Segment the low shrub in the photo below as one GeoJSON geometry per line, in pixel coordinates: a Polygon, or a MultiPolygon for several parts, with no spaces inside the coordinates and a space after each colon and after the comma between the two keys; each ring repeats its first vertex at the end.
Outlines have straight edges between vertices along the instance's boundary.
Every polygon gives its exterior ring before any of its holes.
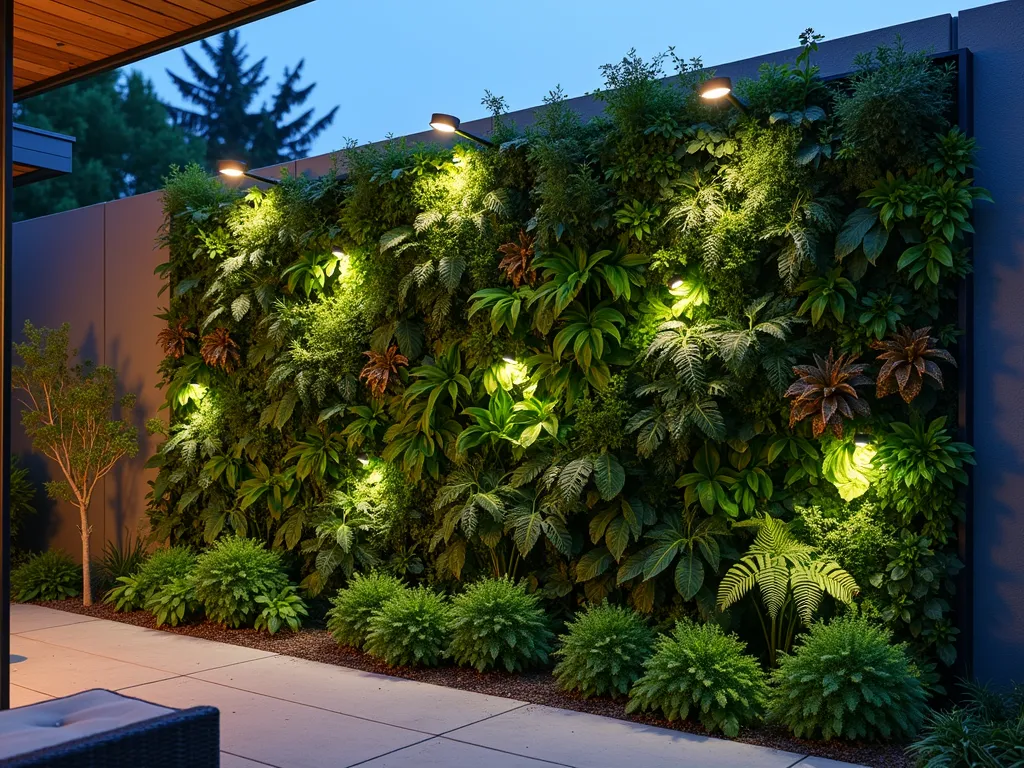
{"type": "Polygon", "coordinates": [[[365,649],[368,653],[381,659],[391,666],[405,665],[412,666],[436,666],[444,655],[448,640],[451,617],[451,608],[445,597],[425,587],[403,590],[388,600],[371,616],[365,649]]]}
{"type": "Polygon", "coordinates": [[[368,575],[355,574],[346,587],[338,591],[327,614],[327,629],[338,644],[361,648],[366,641],[371,617],[386,601],[402,592],[407,587],[397,578],[388,574],[372,573],[368,575]]]}
{"type": "Polygon", "coordinates": [[[147,560],[145,541],[140,537],[134,537],[127,528],[122,545],[109,541],[105,543],[100,559],[95,565],[93,571],[95,586],[102,591],[106,591],[116,584],[121,577],[133,576],[147,560]]]}
{"type": "Polygon", "coordinates": [[[510,672],[547,662],[553,634],[548,627],[547,619],[536,595],[528,594],[523,583],[516,584],[507,579],[485,579],[468,586],[464,592],[453,599],[449,654],[458,665],[472,666],[481,672],[501,665],[510,672]]]}
{"type": "Polygon", "coordinates": [[[762,716],[768,697],[766,677],[758,661],[746,653],[746,645],[732,635],[726,635],[717,624],[699,625],[689,620],[680,620],[670,636],[661,636],[655,646],[655,653],[644,665],[644,674],[631,689],[627,712],[659,710],[670,720],[689,718],[691,711],[709,733],[719,730],[731,737],[738,735],[741,727],[754,722],[762,716]]]}
{"type": "Polygon", "coordinates": [[[63,550],[50,550],[33,556],[11,572],[11,587],[13,599],[18,602],[60,600],[81,595],[82,577],[81,567],[63,550]]]}
{"type": "Polygon", "coordinates": [[[134,574],[118,576],[115,585],[107,594],[104,601],[113,604],[115,611],[132,611],[142,609],[158,590],[176,578],[188,577],[196,564],[196,555],[191,549],[181,546],[172,546],[156,550],[142,563],[134,574]]]}
{"type": "Polygon", "coordinates": [[[836,738],[869,740],[909,738],[919,731],[926,713],[926,692],[915,674],[904,645],[893,645],[891,633],[862,618],[839,618],[828,624],[818,623],[799,639],[793,653],[781,656],[773,675],[774,687],[770,708],[771,717],[791,730],[796,737],[829,739],[836,738]]]}
{"type": "Polygon", "coordinates": [[[1007,692],[1000,692],[972,683],[963,683],[963,700],[949,712],[934,712],[928,716],[920,739],[908,748],[909,753],[915,757],[922,768],[968,768],[974,766],[1024,766],[1024,685],[1015,685],[1007,692]]]}
{"type": "Polygon", "coordinates": [[[154,615],[157,627],[167,624],[173,627],[193,619],[202,609],[196,597],[195,586],[190,577],[180,576],[172,579],[156,589],[145,602],[145,608],[154,615]]]}
{"type": "Polygon", "coordinates": [[[297,594],[294,585],[288,585],[276,591],[266,594],[256,596],[255,600],[258,605],[262,606],[255,622],[255,630],[266,630],[273,635],[283,627],[287,626],[294,632],[298,632],[301,627],[303,618],[309,616],[305,601],[297,594]]]}
{"type": "Polygon", "coordinates": [[[616,606],[603,605],[591,607],[578,614],[567,627],[567,633],[559,637],[562,646],[554,653],[560,660],[553,671],[562,689],[580,692],[585,698],[594,695],[609,695],[614,698],[628,693],[630,688],[642,674],[644,662],[650,657],[654,644],[654,634],[642,617],[632,610],[616,606]]]}
{"type": "Polygon", "coordinates": [[[235,628],[253,623],[259,611],[256,597],[274,593],[286,586],[288,582],[279,554],[268,550],[260,542],[242,537],[229,537],[220,540],[197,558],[193,578],[197,598],[209,619],[224,626],[235,628]]]}

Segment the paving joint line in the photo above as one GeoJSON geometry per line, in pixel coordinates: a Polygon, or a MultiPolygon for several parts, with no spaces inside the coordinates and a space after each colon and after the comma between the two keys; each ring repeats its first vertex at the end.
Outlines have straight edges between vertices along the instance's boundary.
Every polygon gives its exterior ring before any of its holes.
{"type": "Polygon", "coordinates": [[[512,756],[523,758],[537,762],[558,766],[565,768],[576,768],[571,764],[563,763],[532,755],[528,755],[521,753],[484,745],[447,736],[440,737],[458,744],[471,746],[512,756]]]}
{"type": "Polygon", "coordinates": [[[355,763],[348,764],[343,768],[354,768],[357,766],[363,765],[371,761],[379,759],[428,742],[439,737],[435,736],[429,738],[425,738],[408,745],[394,749],[388,751],[362,760],[355,763]]]}
{"type": "Polygon", "coordinates": [[[793,763],[785,768],[793,768],[806,760],[810,757],[809,753],[808,755],[804,755],[797,760],[793,763]]]}
{"type": "Polygon", "coordinates": [[[80,624],[102,620],[96,617],[88,617],[83,620],[71,622],[65,624],[61,624],[44,627],[38,627],[31,629],[20,631],[12,631],[10,635],[15,636],[25,635],[30,632],[34,632],[73,626],[80,624]]]}
{"type": "Polygon", "coordinates": [[[250,762],[256,763],[260,765],[267,766],[270,768],[284,768],[272,763],[268,763],[264,761],[249,757],[221,748],[219,751],[224,754],[228,754],[250,762]]]}
{"type": "Polygon", "coordinates": [[[436,735],[447,738],[447,734],[453,733],[462,729],[488,721],[495,718],[500,717],[528,706],[530,706],[530,702],[522,702],[517,706],[499,713],[496,713],[448,730],[436,735]]]}

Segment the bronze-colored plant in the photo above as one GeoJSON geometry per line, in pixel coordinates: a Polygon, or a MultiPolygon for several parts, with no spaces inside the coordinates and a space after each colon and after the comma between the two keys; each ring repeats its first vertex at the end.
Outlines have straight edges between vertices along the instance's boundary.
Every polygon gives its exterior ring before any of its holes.
{"type": "Polygon", "coordinates": [[[509,242],[497,248],[504,256],[499,266],[499,270],[503,272],[505,277],[518,289],[523,281],[532,286],[536,280],[537,275],[532,266],[534,254],[534,238],[521,229],[519,236],[519,243],[509,242]]]}
{"type": "Polygon", "coordinates": [[[240,362],[239,345],[231,338],[227,328],[218,328],[202,337],[200,353],[205,363],[212,367],[219,367],[228,373],[232,372],[240,362]]]}
{"type": "Polygon", "coordinates": [[[158,342],[167,356],[179,359],[186,354],[186,346],[189,339],[197,338],[196,334],[187,328],[188,318],[183,316],[174,324],[162,330],[158,335],[158,342]]]}
{"type": "Polygon", "coordinates": [[[790,427],[809,416],[813,417],[813,436],[818,437],[829,427],[837,437],[842,437],[845,419],[851,419],[856,415],[867,416],[871,412],[868,404],[860,399],[855,387],[870,384],[871,380],[863,374],[867,365],[854,363],[858,357],[842,355],[835,359],[831,349],[826,360],[814,355],[815,365],[794,366],[793,371],[800,378],[787,389],[785,396],[794,398],[790,413],[790,427]]]}
{"type": "Polygon", "coordinates": [[[949,352],[935,346],[937,339],[929,336],[930,326],[912,330],[905,325],[888,338],[871,344],[872,349],[882,350],[877,360],[885,361],[879,372],[876,383],[876,395],[879,399],[898,390],[905,402],[909,403],[920,393],[925,376],[930,376],[942,389],[943,379],[941,371],[933,359],[942,360],[956,366],[955,360],[949,352]]]}
{"type": "Polygon", "coordinates": [[[380,353],[372,350],[362,353],[370,359],[360,373],[360,379],[365,380],[373,396],[379,398],[383,396],[391,381],[391,377],[397,375],[399,366],[407,366],[409,362],[407,357],[399,353],[397,345],[392,344],[386,352],[380,353]]]}

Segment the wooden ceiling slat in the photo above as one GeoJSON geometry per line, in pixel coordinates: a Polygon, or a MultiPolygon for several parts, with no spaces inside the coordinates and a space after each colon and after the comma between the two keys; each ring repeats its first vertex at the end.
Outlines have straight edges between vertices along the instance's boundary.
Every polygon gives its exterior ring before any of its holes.
{"type": "MultiPolygon", "coordinates": [[[[118,35],[130,40],[138,47],[152,42],[155,34],[161,34],[164,30],[147,31],[135,26],[118,22],[114,20],[67,5],[56,0],[16,0],[15,16],[17,17],[19,7],[23,6],[28,7],[40,12],[46,16],[61,16],[85,29],[96,29],[118,35]]],[[[101,10],[94,7],[94,11],[101,10]]]]}
{"type": "Polygon", "coordinates": [[[139,43],[126,36],[103,31],[96,28],[83,25],[71,20],[45,13],[19,4],[15,22],[16,29],[23,24],[39,34],[48,34],[56,37],[94,41],[108,47],[110,51],[104,51],[104,55],[114,55],[139,43]]]}
{"type": "Polygon", "coordinates": [[[21,41],[57,51],[66,49],[83,56],[88,57],[90,61],[117,53],[120,49],[114,45],[95,40],[75,33],[58,30],[22,17],[15,26],[14,32],[15,44],[20,49],[21,41]]]}
{"type": "Polygon", "coordinates": [[[192,42],[259,18],[306,3],[311,0],[14,0],[15,30],[15,99],[19,100],[72,81],[129,64],[142,58],[192,42]]]}
{"type": "Polygon", "coordinates": [[[13,163],[13,175],[17,176],[32,172],[37,169],[31,166],[27,166],[19,163],[13,163]]]}
{"type": "Polygon", "coordinates": [[[190,26],[188,22],[148,10],[140,6],[121,0],[59,0],[57,4],[94,15],[100,25],[107,21],[113,21],[119,25],[135,28],[152,39],[180,31],[190,26]]]}

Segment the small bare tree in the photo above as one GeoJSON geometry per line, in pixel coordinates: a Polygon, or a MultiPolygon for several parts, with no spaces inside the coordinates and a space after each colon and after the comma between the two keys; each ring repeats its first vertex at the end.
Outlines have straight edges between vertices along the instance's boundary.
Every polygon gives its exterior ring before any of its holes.
{"type": "MultiPolygon", "coordinates": [[[[12,368],[12,388],[21,391],[22,423],[36,450],[57,463],[65,480],[46,483],[47,491],[52,498],[72,502],[79,507],[83,565],[83,604],[92,605],[89,538],[92,528],[88,519],[88,511],[97,482],[124,456],[133,456],[139,451],[137,430],[126,416],[120,420],[111,419],[117,396],[117,374],[111,367],[95,367],[88,361],[72,366],[68,361],[77,357],[79,350],[68,350],[70,326],[66,323],[58,329],[37,328],[26,320],[24,331],[27,342],[13,346],[25,364],[12,368]]],[[[125,415],[135,405],[135,394],[126,394],[119,401],[125,415]]]]}

